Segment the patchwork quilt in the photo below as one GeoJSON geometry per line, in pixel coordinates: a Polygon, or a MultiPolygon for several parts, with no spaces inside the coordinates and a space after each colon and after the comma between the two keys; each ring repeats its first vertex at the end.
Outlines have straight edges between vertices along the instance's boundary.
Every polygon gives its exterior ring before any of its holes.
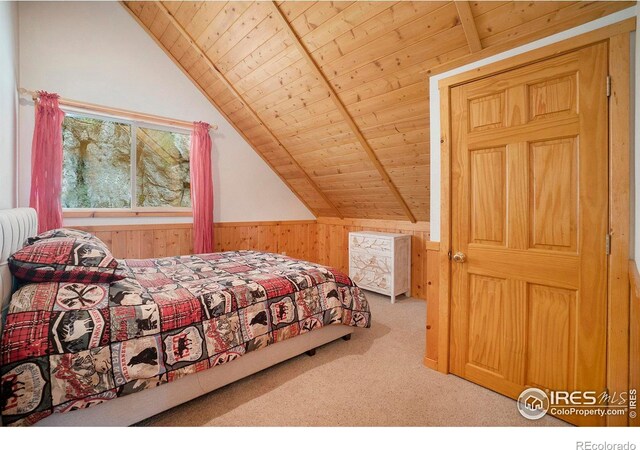
{"type": "Polygon", "coordinates": [[[30,425],[55,412],[64,412],[84,408],[175,380],[183,376],[234,360],[246,353],[330,324],[342,324],[358,327],[369,327],[371,318],[368,303],[363,293],[347,276],[334,269],[274,254],[242,251],[142,260],[119,261],[128,278],[108,284],[92,284],[53,282],[26,284],[15,293],[10,304],[0,348],[0,402],[3,424],[30,425]]]}

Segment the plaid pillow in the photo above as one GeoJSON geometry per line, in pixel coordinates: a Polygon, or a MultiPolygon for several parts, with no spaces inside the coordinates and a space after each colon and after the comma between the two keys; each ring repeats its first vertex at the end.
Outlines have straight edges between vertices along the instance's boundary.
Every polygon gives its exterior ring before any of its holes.
{"type": "Polygon", "coordinates": [[[87,232],[72,229],[58,228],[41,233],[34,237],[27,238],[24,243],[24,246],[32,245],[37,242],[42,240],[58,238],[69,238],[92,241],[96,241],[100,244],[104,246],[103,242],[95,236],[87,232]]]}
{"type": "Polygon", "coordinates": [[[12,255],[9,259],[9,268],[16,278],[27,281],[38,282],[56,281],[61,282],[96,283],[107,283],[123,279],[126,275],[104,244],[77,238],[56,238],[54,239],[43,239],[23,248],[12,255]]]}

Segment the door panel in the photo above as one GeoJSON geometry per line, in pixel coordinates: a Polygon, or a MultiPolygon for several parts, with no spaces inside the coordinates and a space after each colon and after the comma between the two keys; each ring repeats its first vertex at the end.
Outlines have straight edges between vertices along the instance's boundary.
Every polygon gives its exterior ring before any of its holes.
{"type": "Polygon", "coordinates": [[[505,242],[506,219],[505,164],[505,148],[484,150],[475,150],[470,153],[471,211],[471,242],[497,246],[504,246],[505,242]]]}
{"type": "Polygon", "coordinates": [[[476,131],[504,127],[505,92],[503,91],[484,96],[478,97],[473,99],[469,99],[469,131],[476,131]]]}
{"type": "Polygon", "coordinates": [[[527,371],[525,381],[525,385],[558,390],[569,390],[572,384],[571,375],[573,367],[571,351],[575,343],[573,332],[573,318],[575,309],[576,291],[534,284],[529,284],[528,301],[527,351],[528,357],[527,371]]]}
{"type": "MultiPolygon", "coordinates": [[[[606,251],[608,178],[607,109],[606,90],[607,44],[599,44],[450,89],[452,153],[452,251],[466,254],[466,262],[452,263],[450,356],[451,372],[515,398],[528,386],[557,390],[605,390],[606,300],[606,251]]],[[[603,419],[571,417],[572,423],[600,424],[603,419]]]]}
{"type": "Polygon", "coordinates": [[[577,144],[575,137],[542,141],[531,143],[529,148],[530,186],[530,200],[531,248],[536,248],[563,251],[576,252],[577,237],[576,228],[577,206],[577,154],[576,150],[577,144]]]}
{"type": "Polygon", "coordinates": [[[469,282],[469,363],[479,366],[491,371],[502,374],[502,359],[500,341],[505,325],[503,315],[494,313],[503,309],[504,296],[506,290],[504,286],[506,280],[497,278],[477,275],[469,275],[469,282]]]}
{"type": "Polygon", "coordinates": [[[577,86],[576,73],[571,74],[548,79],[544,81],[528,85],[529,103],[529,121],[533,120],[546,119],[563,115],[572,116],[577,113],[577,86]]]}

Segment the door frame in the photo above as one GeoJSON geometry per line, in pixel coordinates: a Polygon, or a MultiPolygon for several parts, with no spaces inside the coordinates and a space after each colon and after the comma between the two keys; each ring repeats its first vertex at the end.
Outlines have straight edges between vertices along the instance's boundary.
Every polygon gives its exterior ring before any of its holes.
{"type": "MultiPolygon", "coordinates": [[[[451,262],[449,256],[451,250],[451,161],[450,92],[453,87],[577,50],[599,42],[607,42],[611,83],[609,102],[609,213],[610,253],[608,258],[607,321],[607,387],[610,393],[627,391],[629,387],[629,281],[628,275],[630,218],[630,32],[636,29],[635,17],[560,42],[440,80],[441,148],[441,178],[440,182],[441,202],[441,233],[439,257],[438,333],[437,370],[443,373],[450,373],[449,365],[451,262]]],[[[607,425],[627,425],[627,417],[607,417],[607,425]]]]}

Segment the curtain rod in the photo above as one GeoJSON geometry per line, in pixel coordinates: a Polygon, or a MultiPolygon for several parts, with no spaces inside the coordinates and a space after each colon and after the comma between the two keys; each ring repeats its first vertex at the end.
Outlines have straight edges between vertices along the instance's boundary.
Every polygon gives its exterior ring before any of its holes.
{"type": "MultiPolygon", "coordinates": [[[[181,128],[191,129],[194,126],[192,122],[185,121],[174,119],[169,119],[164,117],[148,114],[135,112],[123,109],[108,107],[100,105],[63,98],[59,98],[59,104],[65,106],[90,112],[96,112],[108,114],[136,121],[148,122],[181,128]]],[[[38,93],[21,87],[18,91],[20,95],[30,96],[34,102],[38,99],[38,93]]],[[[210,129],[217,130],[219,126],[212,124],[210,129]]]]}

